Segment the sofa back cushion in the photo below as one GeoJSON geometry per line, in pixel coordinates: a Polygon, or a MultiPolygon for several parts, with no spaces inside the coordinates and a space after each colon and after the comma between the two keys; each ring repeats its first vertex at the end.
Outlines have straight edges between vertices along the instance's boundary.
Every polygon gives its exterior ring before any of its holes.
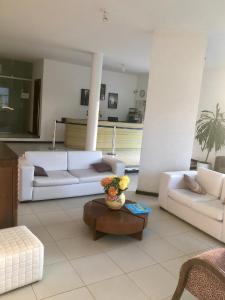
{"type": "Polygon", "coordinates": [[[25,152],[25,156],[33,165],[42,167],[43,168],[47,171],[63,170],[67,170],[67,152],[65,151],[55,151],[57,152],[49,151],[27,151],[29,152],[25,152]]]}
{"type": "Polygon", "coordinates": [[[68,170],[79,169],[87,169],[91,167],[91,164],[102,161],[102,152],[100,151],[68,151],[68,170]]]}
{"type": "Polygon", "coordinates": [[[223,180],[224,178],[224,174],[207,169],[203,168],[200,168],[198,171],[197,176],[196,178],[199,183],[204,187],[207,192],[208,193],[218,198],[220,197],[221,193],[223,180]]]}

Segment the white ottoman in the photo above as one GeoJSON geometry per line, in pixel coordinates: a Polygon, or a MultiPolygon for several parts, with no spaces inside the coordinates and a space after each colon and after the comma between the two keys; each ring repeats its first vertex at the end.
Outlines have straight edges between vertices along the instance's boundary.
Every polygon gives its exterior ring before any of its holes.
{"type": "Polygon", "coordinates": [[[18,226],[16,227],[8,228],[0,230],[0,294],[4,293],[17,288],[31,283],[42,279],[43,273],[44,249],[43,245],[35,235],[25,226],[18,226]]]}

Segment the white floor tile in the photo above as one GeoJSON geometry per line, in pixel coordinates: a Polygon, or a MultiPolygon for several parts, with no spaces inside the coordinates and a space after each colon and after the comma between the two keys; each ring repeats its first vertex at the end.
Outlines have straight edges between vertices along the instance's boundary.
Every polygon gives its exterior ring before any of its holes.
{"type": "Polygon", "coordinates": [[[41,226],[40,220],[38,219],[36,215],[32,214],[27,214],[25,215],[18,215],[18,225],[24,225],[28,227],[37,226],[41,226]]]}
{"type": "Polygon", "coordinates": [[[113,249],[120,248],[124,246],[133,245],[140,243],[141,242],[131,237],[125,236],[107,235],[106,235],[96,241],[97,244],[101,247],[103,251],[108,251],[113,249]]]}
{"type": "Polygon", "coordinates": [[[182,256],[184,256],[184,252],[176,248],[164,239],[158,239],[151,242],[147,241],[143,241],[139,246],[140,247],[146,251],[152,258],[158,262],[168,261],[169,260],[182,256]]]}
{"type": "MultiPolygon", "coordinates": [[[[84,203],[81,197],[76,197],[78,198],[72,198],[60,200],[58,200],[58,205],[65,210],[80,208],[83,208],[84,203]]],[[[94,198],[96,197],[92,196],[94,200],[94,198]]]]}
{"type": "Polygon", "coordinates": [[[89,284],[117,276],[123,273],[119,267],[105,254],[96,254],[98,255],[88,256],[71,261],[72,264],[79,275],[85,283],[85,284],[89,284]]]}
{"type": "Polygon", "coordinates": [[[148,227],[145,228],[143,232],[143,238],[141,242],[140,242],[141,244],[143,240],[144,242],[148,241],[149,242],[154,240],[156,239],[160,239],[160,238],[159,234],[158,234],[151,229],[149,225],[148,227]]]}
{"type": "MultiPolygon", "coordinates": [[[[78,225],[75,221],[71,222],[67,222],[59,224],[54,224],[46,226],[46,228],[50,234],[55,240],[59,240],[68,238],[72,238],[83,234],[78,225]]],[[[85,228],[86,230],[86,227],[85,228]]]]}
{"type": "Polygon", "coordinates": [[[197,251],[203,251],[209,248],[207,245],[188,235],[188,233],[184,233],[177,235],[168,237],[166,238],[168,242],[175,246],[177,248],[184,252],[186,254],[188,254],[197,251]]]}
{"type": "Polygon", "coordinates": [[[96,242],[91,239],[91,237],[81,236],[78,237],[70,239],[65,239],[58,241],[57,240],[57,244],[60,249],[69,260],[79,258],[85,256],[97,254],[103,251],[101,249],[96,242]]]}
{"type": "Polygon", "coordinates": [[[94,300],[94,299],[90,293],[87,288],[83,287],[75,290],[64,293],[48,298],[45,299],[47,300],[94,300]]]}
{"type": "Polygon", "coordinates": [[[68,222],[72,221],[72,218],[67,214],[63,211],[59,211],[55,212],[41,213],[36,214],[42,224],[42,225],[46,226],[51,225],[68,222]]]}
{"type": "Polygon", "coordinates": [[[31,206],[29,206],[29,203],[19,203],[18,208],[18,215],[21,215],[32,214],[33,212],[31,208],[31,206]]]}
{"type": "Polygon", "coordinates": [[[172,219],[174,220],[167,219],[169,220],[165,220],[154,222],[152,222],[151,227],[153,230],[161,236],[163,237],[167,236],[174,235],[181,233],[186,232],[191,230],[191,226],[190,226],[186,223],[178,219],[172,219]]]}
{"type": "Polygon", "coordinates": [[[44,250],[44,264],[46,265],[53,264],[59,262],[66,261],[66,258],[60,250],[54,241],[53,242],[49,242],[45,243],[44,250]]]}
{"type": "MultiPolygon", "coordinates": [[[[192,295],[187,291],[184,291],[183,295],[181,296],[180,300],[199,300],[197,298],[192,295]]],[[[171,296],[165,299],[162,300],[171,300],[171,296]]]]}
{"type": "Polygon", "coordinates": [[[26,286],[13,291],[11,291],[7,293],[0,296],[0,299],[3,300],[36,300],[36,297],[31,286],[26,286]]]}
{"type": "Polygon", "coordinates": [[[211,236],[205,233],[204,232],[197,229],[193,228],[194,229],[187,233],[191,238],[196,239],[202,243],[203,243],[209,247],[215,248],[216,247],[224,247],[224,243],[223,243],[218,240],[217,240],[211,236]]]}
{"type": "Polygon", "coordinates": [[[177,281],[172,275],[159,265],[154,265],[135,272],[129,273],[129,275],[136,284],[142,289],[145,294],[149,296],[151,300],[161,300],[172,295],[176,287],[177,283],[177,281]]]}
{"type": "Polygon", "coordinates": [[[148,298],[144,294],[126,275],[121,275],[123,276],[116,277],[111,279],[105,280],[95,284],[88,286],[91,292],[94,296],[96,300],[148,300],[148,298]]]}
{"type": "Polygon", "coordinates": [[[164,262],[161,263],[161,265],[165,268],[173,275],[177,278],[179,278],[180,270],[181,267],[183,263],[184,263],[190,258],[187,256],[183,256],[181,257],[164,262]]]}
{"type": "Polygon", "coordinates": [[[156,263],[153,259],[138,247],[134,246],[130,245],[132,246],[128,246],[117,249],[112,250],[108,252],[107,253],[116,264],[120,266],[122,270],[126,272],[130,272],[148,266],[152,265],[156,263]]]}
{"type": "Polygon", "coordinates": [[[33,202],[31,207],[34,214],[52,212],[59,211],[63,209],[58,205],[57,200],[50,200],[48,201],[33,202]]]}
{"type": "Polygon", "coordinates": [[[34,235],[35,235],[40,239],[43,244],[46,244],[44,243],[49,242],[54,241],[54,240],[49,233],[45,228],[46,227],[40,226],[34,226],[30,227],[30,229],[34,235]]]}
{"type": "Polygon", "coordinates": [[[68,209],[65,210],[65,213],[69,215],[72,220],[79,220],[77,219],[81,220],[83,216],[83,206],[82,208],[68,209]]]}
{"type": "Polygon", "coordinates": [[[33,288],[36,295],[38,299],[41,299],[59,294],[68,291],[72,290],[76,288],[84,286],[83,285],[83,284],[79,277],[71,265],[67,262],[62,262],[50,265],[44,267],[44,276],[43,280],[33,284],[33,288]]]}

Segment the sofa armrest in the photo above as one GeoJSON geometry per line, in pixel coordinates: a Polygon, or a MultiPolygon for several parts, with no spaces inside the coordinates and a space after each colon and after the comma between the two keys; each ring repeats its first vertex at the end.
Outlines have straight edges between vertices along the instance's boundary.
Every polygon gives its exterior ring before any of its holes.
{"type": "Polygon", "coordinates": [[[112,170],[113,173],[118,176],[123,176],[125,172],[125,165],[123,161],[122,163],[122,161],[115,158],[107,157],[103,157],[103,161],[107,163],[111,166],[112,170]]]}
{"type": "Polygon", "coordinates": [[[34,167],[31,162],[30,162],[26,159],[24,157],[19,159],[19,199],[22,203],[22,201],[32,200],[33,185],[34,175],[34,167]]]}
{"type": "Polygon", "coordinates": [[[183,179],[183,175],[186,174],[190,176],[194,177],[197,175],[197,171],[178,171],[174,172],[166,172],[162,173],[160,177],[159,196],[159,203],[162,208],[167,209],[167,205],[168,191],[170,188],[174,189],[185,188],[185,185],[183,179]]]}
{"type": "Polygon", "coordinates": [[[225,204],[223,204],[223,221],[222,226],[221,239],[223,242],[224,244],[225,242],[225,204]]]}

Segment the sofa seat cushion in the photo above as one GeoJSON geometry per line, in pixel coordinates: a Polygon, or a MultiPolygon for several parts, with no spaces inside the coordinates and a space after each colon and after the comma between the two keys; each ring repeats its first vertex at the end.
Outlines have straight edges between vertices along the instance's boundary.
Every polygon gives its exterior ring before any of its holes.
{"type": "Polygon", "coordinates": [[[36,187],[56,186],[62,185],[66,185],[79,183],[79,179],[71,175],[68,171],[63,171],[60,170],[56,171],[47,171],[47,173],[48,177],[35,176],[34,179],[33,185],[36,187]]]}
{"type": "Polygon", "coordinates": [[[96,171],[92,168],[88,168],[90,169],[80,169],[70,170],[69,172],[74,176],[79,179],[79,182],[82,183],[95,182],[100,181],[105,177],[115,175],[111,172],[104,172],[100,173],[96,171]]]}
{"type": "Polygon", "coordinates": [[[211,201],[201,202],[196,202],[192,204],[192,209],[200,213],[201,214],[218,221],[223,221],[224,211],[224,206],[220,200],[215,200],[211,201]]]}
{"type": "Polygon", "coordinates": [[[216,200],[217,199],[213,196],[208,194],[198,194],[191,191],[187,189],[169,189],[168,196],[173,199],[173,200],[186,206],[191,208],[193,203],[198,202],[207,202],[212,200],[216,200]]]}

